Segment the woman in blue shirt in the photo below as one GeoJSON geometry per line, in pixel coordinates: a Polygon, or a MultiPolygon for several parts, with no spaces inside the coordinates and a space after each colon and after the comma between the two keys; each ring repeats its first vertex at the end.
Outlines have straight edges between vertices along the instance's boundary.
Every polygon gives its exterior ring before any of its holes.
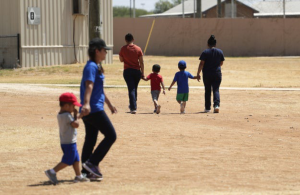
{"type": "Polygon", "coordinates": [[[224,58],[223,51],[217,48],[216,47],[216,40],[214,35],[210,35],[212,36],[208,39],[208,49],[204,50],[200,57],[200,62],[197,75],[198,81],[199,81],[201,77],[200,76],[201,71],[203,71],[203,80],[205,87],[205,108],[204,112],[210,112],[211,108],[211,88],[213,91],[213,96],[214,106],[213,104],[214,109],[214,113],[219,113],[220,105],[220,98],[219,89],[222,79],[221,67],[223,64],[224,58]]]}
{"type": "Polygon", "coordinates": [[[80,117],[82,117],[85,127],[86,134],[81,157],[83,168],[82,172],[87,174],[87,177],[93,180],[102,180],[102,175],[99,168],[99,164],[103,159],[116,139],[116,133],[114,128],[104,110],[104,103],[106,103],[113,114],[118,112],[116,109],[111,103],[104,92],[103,84],[104,80],[104,69],[100,64],[105,58],[108,50],[110,50],[102,39],[94,38],[89,42],[88,54],[90,59],[84,67],[80,90],[81,104],[83,105],[81,109],[80,117]],[[93,152],[96,143],[99,130],[105,137],[93,152]]]}

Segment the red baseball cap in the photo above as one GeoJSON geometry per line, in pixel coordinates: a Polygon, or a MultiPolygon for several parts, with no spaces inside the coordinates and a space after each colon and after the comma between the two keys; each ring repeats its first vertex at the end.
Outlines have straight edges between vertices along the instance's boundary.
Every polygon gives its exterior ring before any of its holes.
{"type": "Polygon", "coordinates": [[[73,105],[81,107],[82,106],[78,101],[77,103],[77,99],[76,97],[73,93],[65,92],[67,93],[63,93],[59,98],[60,103],[61,102],[65,102],[72,103],[73,105]]]}

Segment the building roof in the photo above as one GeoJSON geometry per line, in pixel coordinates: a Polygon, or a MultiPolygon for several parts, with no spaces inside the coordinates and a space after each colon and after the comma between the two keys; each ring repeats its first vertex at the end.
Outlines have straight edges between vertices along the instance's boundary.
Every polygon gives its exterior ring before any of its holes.
{"type": "MultiPolygon", "coordinates": [[[[259,11],[259,13],[255,13],[254,16],[274,16],[283,15],[283,2],[281,1],[264,1],[260,2],[257,2],[252,5],[255,9],[259,11]]],[[[300,1],[292,0],[288,1],[286,1],[285,6],[285,11],[286,15],[291,15],[289,16],[295,15],[299,15],[300,9],[300,1]]]]}
{"type": "MultiPolygon", "coordinates": [[[[182,15],[182,4],[180,4],[170,9],[165,12],[158,14],[144,15],[139,17],[162,17],[171,16],[182,15]]],[[[197,2],[193,0],[188,0],[184,1],[184,13],[187,14],[191,14],[196,13],[196,10],[195,11],[194,8],[196,9],[197,4],[197,2]],[[196,5],[194,6],[194,1],[196,5]]],[[[201,3],[202,8],[202,12],[205,12],[210,9],[216,6],[217,6],[217,0],[202,0],[202,5],[201,3]]],[[[235,0],[238,2],[245,5],[246,6],[257,11],[252,7],[246,4],[245,4],[240,0],[235,0]]],[[[225,0],[221,0],[221,3],[225,2],[225,0]]]]}

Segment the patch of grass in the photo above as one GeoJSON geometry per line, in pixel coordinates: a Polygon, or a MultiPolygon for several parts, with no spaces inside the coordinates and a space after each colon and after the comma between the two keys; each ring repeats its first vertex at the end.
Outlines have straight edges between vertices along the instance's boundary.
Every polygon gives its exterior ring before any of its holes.
{"type": "MultiPolygon", "coordinates": [[[[300,70],[300,57],[295,58],[269,57],[236,57],[234,58],[226,58],[222,70],[223,77],[221,86],[240,87],[300,87],[300,82],[299,78],[300,70]]],[[[75,64],[71,65],[68,65],[41,67],[25,69],[20,69],[0,70],[0,83],[31,83],[54,84],[80,84],[83,69],[85,64],[75,64]]],[[[167,86],[171,84],[175,74],[178,70],[177,65],[179,60],[185,60],[187,63],[187,70],[194,75],[196,75],[199,63],[199,57],[180,57],[150,56],[144,56],[145,68],[145,76],[151,73],[153,64],[160,64],[161,68],[160,74],[163,76],[165,85],[167,86]]],[[[105,84],[110,85],[125,85],[125,82],[123,78],[123,63],[119,62],[117,55],[114,55],[114,64],[104,64],[105,74],[106,77],[105,84]]],[[[203,86],[203,82],[198,82],[194,80],[190,80],[189,83],[192,86],[203,86]]],[[[150,85],[150,82],[141,81],[139,85],[150,85]]]]}

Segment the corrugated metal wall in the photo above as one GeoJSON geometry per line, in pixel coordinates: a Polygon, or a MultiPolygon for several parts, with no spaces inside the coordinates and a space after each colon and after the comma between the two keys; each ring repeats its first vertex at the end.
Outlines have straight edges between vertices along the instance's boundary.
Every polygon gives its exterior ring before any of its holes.
{"type": "MultiPolygon", "coordinates": [[[[1,17],[0,18],[1,26],[0,31],[0,35],[8,35],[20,33],[21,37],[21,63],[22,67],[31,67],[68,64],[75,62],[75,57],[73,43],[73,22],[75,19],[75,51],[77,57],[77,61],[84,63],[88,58],[87,53],[88,41],[88,16],[76,16],[72,15],[72,0],[0,0],[1,5],[0,10],[1,17]],[[39,7],[41,15],[41,23],[38,25],[28,25],[27,18],[27,11],[28,7],[39,7]]],[[[112,0],[101,1],[101,9],[103,25],[103,38],[110,47],[113,47],[113,15],[112,0]]],[[[106,59],[106,63],[112,63],[112,58],[113,52],[109,51],[106,59]]],[[[11,42],[3,44],[9,45],[15,47],[11,42]]],[[[17,61],[14,57],[12,60],[17,61]]]]}
{"type": "MultiPolygon", "coordinates": [[[[20,31],[20,15],[19,11],[20,7],[19,0],[0,0],[0,36],[15,35],[17,35],[20,31]]],[[[12,68],[12,65],[16,63],[17,59],[17,38],[15,37],[13,38],[0,38],[0,67],[5,68],[12,68]]]]}
{"type": "Polygon", "coordinates": [[[30,67],[54,65],[65,64],[69,64],[75,62],[75,58],[73,44],[73,22],[75,18],[75,40],[77,60],[81,63],[87,61],[88,29],[88,16],[72,16],[72,0],[20,0],[21,24],[21,62],[23,67],[30,67]],[[28,25],[27,20],[27,7],[39,7],[41,14],[41,24],[37,25],[28,25]]]}
{"type": "MultiPolygon", "coordinates": [[[[102,16],[103,28],[103,37],[101,37],[105,40],[106,44],[110,47],[113,47],[113,11],[112,0],[101,0],[100,3],[101,12],[102,16]]],[[[106,61],[105,62],[110,64],[113,63],[113,51],[108,51],[108,53],[106,57],[106,61]]]]}

